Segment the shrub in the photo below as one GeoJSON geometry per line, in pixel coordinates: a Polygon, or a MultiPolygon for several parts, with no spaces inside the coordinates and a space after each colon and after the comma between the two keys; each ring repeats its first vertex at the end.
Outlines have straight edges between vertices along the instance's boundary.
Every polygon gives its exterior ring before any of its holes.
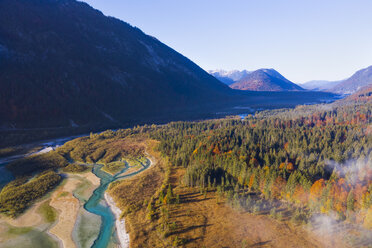
{"type": "Polygon", "coordinates": [[[33,178],[27,178],[25,177],[17,179],[13,181],[4,187],[0,193],[0,211],[9,216],[14,217],[21,213],[33,203],[37,199],[42,197],[49,191],[54,188],[59,184],[62,179],[62,177],[53,171],[46,171],[33,178]]]}
{"type": "Polygon", "coordinates": [[[62,169],[64,170],[62,171],[66,172],[75,173],[79,173],[83,172],[87,170],[87,167],[83,165],[74,163],[75,164],[70,164],[62,169]]]}

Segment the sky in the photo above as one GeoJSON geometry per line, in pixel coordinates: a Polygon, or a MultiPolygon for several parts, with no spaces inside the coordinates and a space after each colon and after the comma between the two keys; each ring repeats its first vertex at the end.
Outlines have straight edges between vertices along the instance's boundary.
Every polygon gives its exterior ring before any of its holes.
{"type": "Polygon", "coordinates": [[[216,69],[223,69],[228,70],[241,69],[253,70],[261,68],[274,68],[290,80],[297,83],[301,83],[312,80],[340,80],[348,77],[358,70],[372,65],[372,0],[367,0],[84,0],[91,6],[102,11],[106,15],[113,16],[139,28],[147,34],[155,37],[193,61],[205,70],[216,69]]]}

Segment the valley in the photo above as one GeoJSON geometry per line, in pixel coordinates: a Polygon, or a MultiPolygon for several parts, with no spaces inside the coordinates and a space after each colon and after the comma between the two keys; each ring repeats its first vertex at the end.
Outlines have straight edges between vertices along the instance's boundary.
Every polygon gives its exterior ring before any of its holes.
{"type": "Polygon", "coordinates": [[[368,32],[371,4],[347,1],[310,3],[299,1],[295,3],[255,1],[122,1],[74,0],[0,0],[0,248],[265,248],[372,248],[372,76],[370,36],[368,32]],[[220,67],[233,70],[204,70],[220,67]],[[315,78],[339,80],[311,80],[315,78]]]}
{"type": "MultiPolygon", "coordinates": [[[[13,174],[34,177],[52,170],[63,177],[59,185],[33,200],[26,209],[6,210],[2,204],[6,201],[4,189],[0,193],[0,205],[5,216],[11,213],[17,218],[2,217],[2,228],[1,237],[8,237],[10,231],[17,233],[13,242],[22,242],[26,248],[27,239],[31,247],[39,242],[47,242],[65,247],[115,247],[121,243],[123,247],[152,247],[249,247],[253,246],[264,247],[336,247],[360,247],[371,242],[370,217],[371,191],[370,166],[370,134],[364,139],[356,137],[354,130],[369,130],[370,120],[370,98],[359,98],[366,103],[355,102],[351,97],[331,104],[299,106],[293,109],[264,110],[253,115],[191,122],[172,122],[165,125],[138,126],[130,129],[110,130],[73,139],[47,153],[31,155],[11,162],[6,166],[13,174]],[[341,172],[337,166],[329,171],[330,159],[336,163],[348,163],[357,164],[358,171],[341,172]],[[325,219],[341,236],[336,235],[325,227],[325,219]],[[297,138],[301,132],[306,132],[308,141],[297,138]],[[317,162],[313,159],[314,153],[323,158],[317,162]],[[28,168],[35,160],[40,164],[36,167],[28,168]],[[329,154],[327,146],[332,147],[333,152],[329,154]],[[351,204],[350,192],[354,192],[351,204]]],[[[39,145],[39,150],[46,150],[39,145]]]]}
{"type": "Polygon", "coordinates": [[[170,112],[159,114],[155,117],[150,117],[142,119],[134,119],[125,123],[106,125],[97,125],[93,124],[84,126],[76,127],[41,128],[19,129],[15,128],[7,129],[0,129],[0,138],[2,141],[0,144],[0,149],[20,145],[37,143],[41,140],[56,139],[56,138],[73,136],[78,137],[79,135],[102,131],[109,129],[115,129],[132,127],[138,125],[165,124],[172,121],[203,120],[217,118],[223,118],[230,115],[245,114],[253,114],[257,111],[261,111],[267,109],[288,108],[292,108],[298,105],[305,104],[328,103],[339,99],[340,95],[330,93],[306,91],[302,92],[246,92],[242,91],[233,102],[229,102],[218,105],[210,103],[211,105],[195,106],[188,110],[180,110],[176,113],[170,112]]]}

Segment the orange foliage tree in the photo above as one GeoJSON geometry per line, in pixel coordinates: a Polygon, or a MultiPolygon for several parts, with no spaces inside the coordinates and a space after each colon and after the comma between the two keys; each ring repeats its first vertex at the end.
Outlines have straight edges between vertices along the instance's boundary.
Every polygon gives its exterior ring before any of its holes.
{"type": "Polygon", "coordinates": [[[325,186],[325,181],[324,179],[320,179],[315,182],[314,183],[310,189],[310,200],[314,201],[315,202],[319,200],[321,196],[323,190],[325,186]]]}

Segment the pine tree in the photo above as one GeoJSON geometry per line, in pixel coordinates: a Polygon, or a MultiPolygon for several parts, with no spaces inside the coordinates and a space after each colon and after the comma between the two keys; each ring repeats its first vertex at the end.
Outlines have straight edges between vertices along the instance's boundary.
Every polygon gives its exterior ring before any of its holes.
{"type": "Polygon", "coordinates": [[[173,199],[173,192],[170,184],[169,184],[166,197],[167,199],[167,203],[172,203],[173,199]]]}
{"type": "Polygon", "coordinates": [[[152,220],[154,214],[154,210],[152,205],[150,201],[147,208],[147,218],[150,220],[152,220]]]}
{"type": "Polygon", "coordinates": [[[164,194],[162,190],[159,194],[159,200],[160,204],[162,204],[164,199],[164,194]]]}
{"type": "Polygon", "coordinates": [[[351,190],[348,195],[347,198],[347,210],[352,211],[354,211],[354,204],[355,200],[354,199],[354,195],[353,190],[351,190]]]}

